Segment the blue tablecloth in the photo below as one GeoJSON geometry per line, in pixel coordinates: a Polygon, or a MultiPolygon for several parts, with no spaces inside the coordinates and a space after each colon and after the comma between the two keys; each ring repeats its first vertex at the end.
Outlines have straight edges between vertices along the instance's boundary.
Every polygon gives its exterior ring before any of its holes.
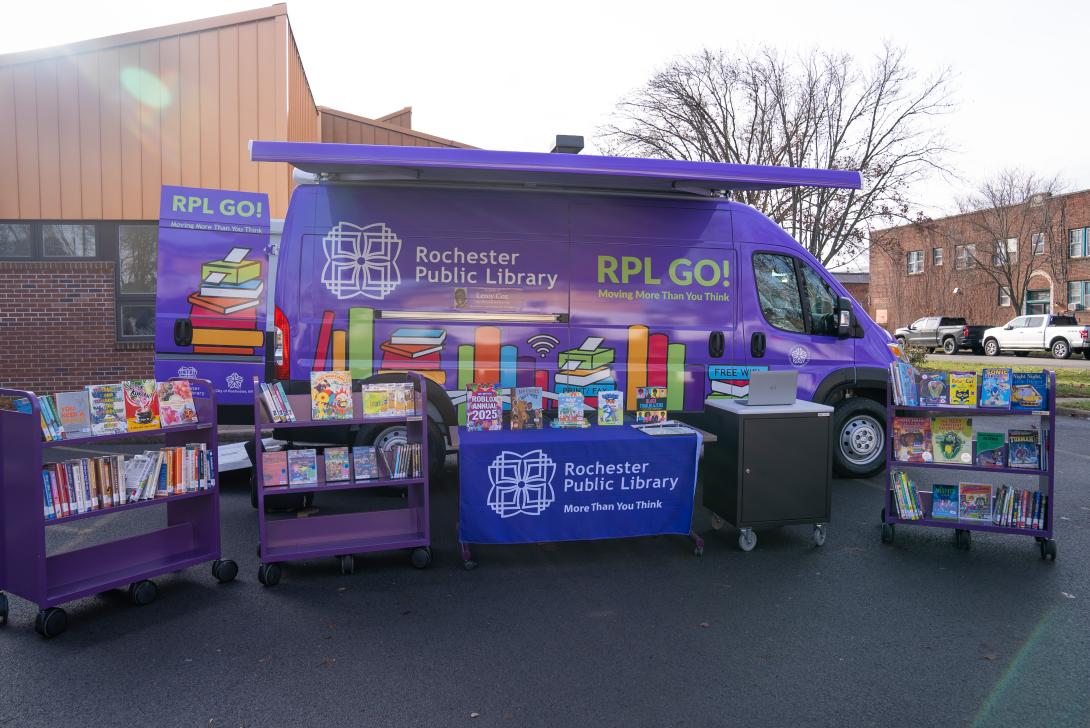
{"type": "Polygon", "coordinates": [[[626,425],[572,429],[553,429],[489,432],[460,431],[459,456],[460,494],[460,541],[467,544],[494,544],[578,540],[690,533],[700,443],[699,435],[650,436],[626,425]]]}

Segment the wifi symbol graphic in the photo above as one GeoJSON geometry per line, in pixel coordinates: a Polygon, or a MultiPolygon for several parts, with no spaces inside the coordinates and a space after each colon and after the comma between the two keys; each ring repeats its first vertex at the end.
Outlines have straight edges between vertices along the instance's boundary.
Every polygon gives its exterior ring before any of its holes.
{"type": "Polygon", "coordinates": [[[531,347],[535,351],[539,354],[541,358],[545,358],[549,352],[555,348],[559,344],[559,340],[551,335],[543,334],[538,334],[528,339],[527,342],[531,347]]]}

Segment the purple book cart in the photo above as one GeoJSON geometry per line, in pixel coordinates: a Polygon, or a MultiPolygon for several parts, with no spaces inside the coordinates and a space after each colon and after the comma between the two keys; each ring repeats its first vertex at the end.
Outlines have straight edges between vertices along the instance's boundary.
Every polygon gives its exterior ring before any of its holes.
{"type": "Polygon", "coordinates": [[[1033,410],[939,406],[911,406],[895,404],[892,397],[892,386],[887,387],[887,451],[885,500],[881,515],[883,543],[892,543],[895,538],[895,528],[900,525],[954,529],[956,547],[968,550],[971,546],[971,535],[974,531],[1035,537],[1042,559],[1056,560],[1057,546],[1053,536],[1055,502],[1054,497],[1056,416],[1056,380],[1054,371],[1045,370],[1049,406],[1047,410],[1033,410]],[[1006,432],[1011,417],[1033,418],[1040,433],[1040,469],[977,466],[974,450],[973,465],[954,465],[942,463],[903,462],[894,459],[893,420],[895,416],[913,417],[952,416],[972,417],[975,431],[980,420],[986,420],[996,432],[1006,432]],[[948,483],[983,480],[983,475],[1000,476],[1019,489],[1032,490],[1035,481],[1036,490],[1048,498],[1043,528],[1020,528],[996,525],[990,520],[984,522],[976,521],[935,519],[931,515],[931,491],[920,487],[917,492],[925,516],[916,520],[900,519],[897,514],[890,476],[891,470],[916,471],[943,475],[948,483]]]}
{"type": "Polygon", "coordinates": [[[312,421],[310,394],[287,394],[296,421],[275,423],[271,420],[262,400],[260,383],[254,379],[255,457],[259,527],[259,581],[266,586],[276,586],[282,575],[281,562],[331,556],[339,558],[342,573],[353,573],[356,553],[411,549],[411,561],[416,568],[425,568],[431,563],[427,437],[425,388],[422,377],[414,372],[406,372],[415,389],[415,416],[363,416],[362,392],[353,392],[353,419],[312,421]],[[326,482],[323,454],[318,455],[318,483],[304,486],[265,486],[262,435],[276,429],[282,436],[287,430],[319,427],[342,426],[347,427],[373,424],[404,424],[407,443],[421,443],[421,477],[390,478],[379,457],[380,478],[363,480],[349,480],[326,482]],[[363,489],[377,487],[406,487],[404,507],[330,514],[316,514],[301,518],[266,513],[265,498],[272,495],[363,489]]]}
{"type": "MultiPolygon", "coordinates": [[[[44,637],[54,637],[67,629],[67,614],[58,605],[127,585],[130,599],[139,606],[152,602],[158,593],[152,577],[211,561],[214,575],[221,583],[233,580],[238,571],[235,562],[221,559],[218,479],[216,486],[205,490],[141,501],[55,519],[46,519],[41,473],[44,461],[86,456],[100,444],[156,440],[165,448],[203,442],[215,456],[217,446],[216,407],[210,381],[192,380],[198,423],[154,430],[85,437],[46,442],[42,438],[38,400],[33,392],[0,388],[0,396],[29,399],[31,413],[0,409],[0,588],[38,605],[35,630],[44,637]],[[53,553],[46,551],[46,528],[86,519],[88,527],[100,516],[165,504],[167,525],[163,528],[90,546],[53,553]],[[78,445],[80,453],[59,452],[56,458],[44,458],[47,449],[78,445]]],[[[0,623],[6,622],[8,608],[7,597],[0,592],[0,623]]]]}

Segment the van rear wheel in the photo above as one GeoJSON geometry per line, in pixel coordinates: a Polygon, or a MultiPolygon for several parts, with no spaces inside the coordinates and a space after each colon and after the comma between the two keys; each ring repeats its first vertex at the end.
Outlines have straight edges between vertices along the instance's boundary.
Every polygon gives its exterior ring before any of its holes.
{"type": "Polygon", "coordinates": [[[880,404],[864,397],[855,397],[843,400],[835,405],[834,420],[835,433],[834,469],[837,474],[846,477],[870,477],[883,469],[885,440],[884,428],[885,410],[880,404]]]}

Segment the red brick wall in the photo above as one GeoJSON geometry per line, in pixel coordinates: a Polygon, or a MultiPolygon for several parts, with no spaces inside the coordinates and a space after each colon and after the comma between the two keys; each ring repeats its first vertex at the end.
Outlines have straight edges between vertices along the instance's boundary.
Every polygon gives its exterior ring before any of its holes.
{"type": "Polygon", "coordinates": [[[842,283],[850,295],[862,306],[864,310],[870,311],[869,300],[869,283],[842,283]]]}
{"type": "Polygon", "coordinates": [[[0,262],[0,384],[44,394],[78,388],[91,383],[115,382],[130,378],[152,377],[154,347],[149,343],[118,343],[116,338],[115,289],[114,263],[110,261],[71,262],[0,262]]]}

